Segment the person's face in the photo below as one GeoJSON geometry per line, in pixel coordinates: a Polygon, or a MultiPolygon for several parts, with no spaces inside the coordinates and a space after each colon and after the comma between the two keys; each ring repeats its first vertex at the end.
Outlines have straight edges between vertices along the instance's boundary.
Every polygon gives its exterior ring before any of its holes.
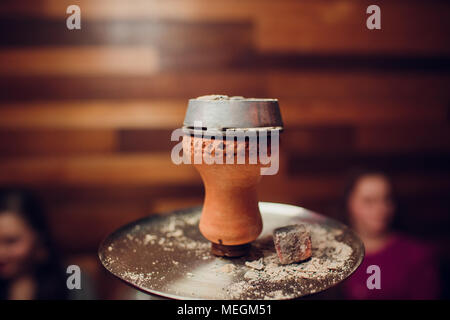
{"type": "Polygon", "coordinates": [[[27,270],[31,263],[34,250],[36,246],[36,237],[35,233],[19,215],[12,213],[4,212],[0,214],[0,279],[10,279],[27,270]]]}
{"type": "Polygon", "coordinates": [[[348,207],[352,223],[358,232],[373,236],[379,235],[387,231],[394,214],[394,205],[392,199],[392,192],[390,183],[383,175],[367,175],[359,178],[348,200],[348,207]]]}

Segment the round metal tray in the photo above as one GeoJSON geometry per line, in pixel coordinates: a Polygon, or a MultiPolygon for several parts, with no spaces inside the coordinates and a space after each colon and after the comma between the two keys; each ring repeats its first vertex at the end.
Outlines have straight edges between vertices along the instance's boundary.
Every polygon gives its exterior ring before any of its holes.
{"type": "Polygon", "coordinates": [[[198,229],[201,207],[190,208],[161,215],[153,215],[129,224],[112,233],[99,246],[99,258],[105,268],[114,275],[131,285],[147,293],[173,299],[288,299],[301,297],[322,291],[335,285],[351,275],[360,264],[364,256],[364,246],[354,232],[341,223],[300,207],[284,204],[259,202],[264,227],[261,235],[253,244],[250,254],[245,257],[232,259],[216,257],[210,254],[210,243],[202,237],[198,229]],[[313,257],[308,261],[298,264],[283,266],[274,264],[275,251],[272,238],[273,229],[296,223],[302,223],[322,233],[312,237],[313,257]],[[260,258],[266,263],[271,261],[263,270],[253,269],[247,265],[249,261],[255,261],[260,258]],[[345,260],[336,265],[334,259],[343,246],[345,250],[345,260]],[[315,257],[319,252],[313,249],[320,242],[320,257],[315,257]],[[314,264],[319,264],[318,272],[314,271],[314,264]],[[325,273],[322,265],[328,266],[325,273]],[[332,245],[339,244],[339,248],[332,245]]]}

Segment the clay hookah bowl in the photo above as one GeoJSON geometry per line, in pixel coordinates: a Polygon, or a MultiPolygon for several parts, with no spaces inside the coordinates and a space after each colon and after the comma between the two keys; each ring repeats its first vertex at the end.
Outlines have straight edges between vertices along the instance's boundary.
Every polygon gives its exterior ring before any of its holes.
{"type": "Polygon", "coordinates": [[[238,257],[247,254],[250,248],[250,244],[258,237],[262,230],[262,221],[258,206],[257,185],[261,179],[261,169],[264,165],[259,160],[258,148],[250,148],[248,139],[229,138],[238,133],[267,131],[267,151],[270,155],[270,133],[274,130],[282,131],[283,125],[277,99],[245,99],[241,97],[213,96],[206,96],[190,100],[184,122],[183,153],[200,173],[205,189],[205,196],[199,226],[201,234],[212,243],[211,252],[217,256],[238,257]],[[217,151],[224,151],[217,156],[222,159],[222,163],[207,163],[202,157],[206,155],[211,158],[215,156],[217,151]],[[237,155],[245,150],[245,161],[238,163],[237,155]],[[251,153],[254,161],[249,161],[251,153]],[[229,163],[232,157],[234,162],[229,163]]]}

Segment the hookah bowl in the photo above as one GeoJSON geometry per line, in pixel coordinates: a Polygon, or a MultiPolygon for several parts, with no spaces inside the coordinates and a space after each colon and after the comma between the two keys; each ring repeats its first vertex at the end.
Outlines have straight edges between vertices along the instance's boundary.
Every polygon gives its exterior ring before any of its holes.
{"type": "Polygon", "coordinates": [[[271,148],[271,138],[274,132],[278,133],[284,129],[277,99],[261,99],[212,95],[189,100],[188,106],[183,126],[183,154],[188,163],[192,163],[200,174],[205,188],[205,196],[199,226],[201,234],[211,242],[211,253],[217,256],[239,257],[248,253],[252,242],[258,237],[262,230],[262,220],[258,205],[257,190],[257,185],[261,179],[261,170],[265,165],[261,160],[261,147],[271,158],[278,157],[278,149],[271,148]],[[262,134],[268,139],[261,138],[262,134]]]}

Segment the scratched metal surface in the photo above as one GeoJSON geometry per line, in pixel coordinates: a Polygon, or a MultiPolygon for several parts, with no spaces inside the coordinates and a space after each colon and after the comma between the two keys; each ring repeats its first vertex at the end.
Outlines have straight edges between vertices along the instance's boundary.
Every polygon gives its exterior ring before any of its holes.
{"type": "MultiPolygon", "coordinates": [[[[236,299],[236,295],[230,296],[227,292],[235,284],[245,282],[243,267],[251,257],[244,257],[236,259],[219,258],[209,254],[210,243],[203,238],[198,229],[198,221],[202,207],[196,207],[160,215],[153,215],[129,224],[112,233],[99,246],[99,258],[105,268],[114,275],[129,284],[149,294],[174,299],[236,299]],[[238,272],[225,273],[216,271],[227,264],[233,264],[238,272]]],[[[329,231],[338,230],[342,231],[339,241],[346,243],[354,250],[346,263],[346,267],[332,272],[324,279],[307,279],[282,281],[275,285],[262,282],[252,283],[255,288],[237,298],[240,299],[261,299],[267,293],[279,289],[287,292],[288,298],[297,298],[326,290],[342,281],[353,273],[361,263],[364,255],[364,245],[351,229],[338,222],[300,207],[282,204],[260,202],[260,209],[264,224],[264,228],[257,242],[267,238],[278,227],[296,223],[317,224],[329,231]]],[[[250,256],[255,257],[255,252],[250,251],[250,256]]]]}

